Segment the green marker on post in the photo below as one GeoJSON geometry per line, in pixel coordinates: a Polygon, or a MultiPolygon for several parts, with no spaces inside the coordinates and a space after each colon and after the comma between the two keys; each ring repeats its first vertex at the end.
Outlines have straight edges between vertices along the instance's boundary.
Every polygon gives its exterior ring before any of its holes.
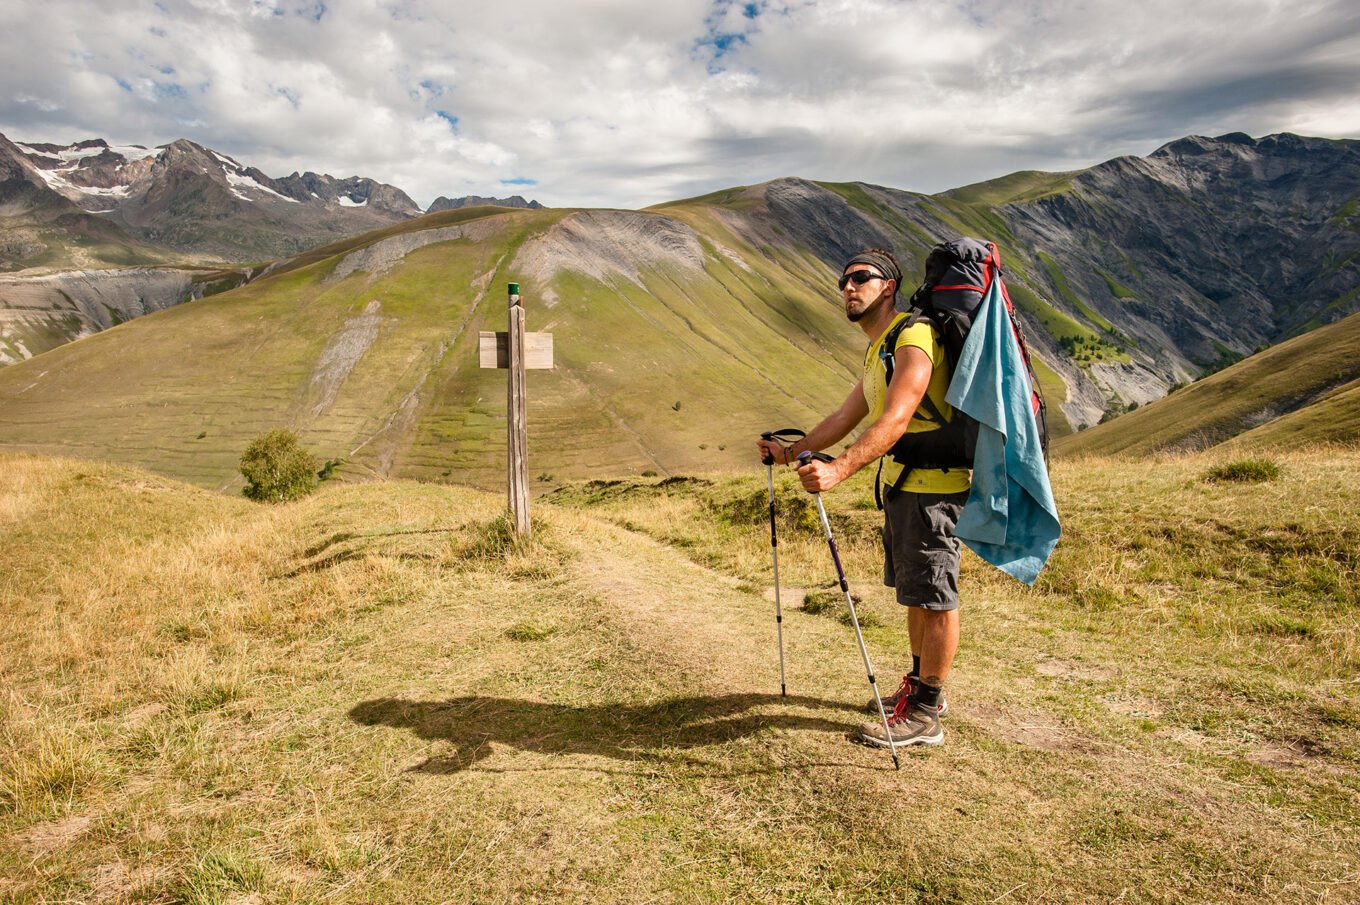
{"type": "Polygon", "coordinates": [[[519,284],[515,282],[508,283],[508,290],[510,295],[520,295],[519,284]]]}

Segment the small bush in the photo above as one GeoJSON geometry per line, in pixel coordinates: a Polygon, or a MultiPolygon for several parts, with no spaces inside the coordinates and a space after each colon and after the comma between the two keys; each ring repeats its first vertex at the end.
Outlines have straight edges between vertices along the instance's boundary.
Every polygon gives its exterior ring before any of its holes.
{"type": "Polygon", "coordinates": [[[1260,483],[1277,479],[1282,473],[1279,465],[1267,459],[1246,459],[1225,464],[1214,468],[1205,474],[1204,479],[1211,482],[1260,483]]]}
{"type": "Polygon", "coordinates": [[[513,516],[508,512],[503,512],[484,523],[465,527],[460,547],[452,552],[453,557],[465,569],[495,568],[514,580],[536,580],[560,574],[561,550],[551,542],[551,529],[539,518],[531,516],[529,536],[522,537],[516,534],[513,516]]]}
{"type": "MultiPolygon", "coordinates": [[[[870,612],[857,612],[858,620],[861,629],[876,628],[881,628],[884,624],[882,620],[875,614],[870,612]]],[[[853,627],[854,621],[848,608],[837,617],[839,622],[848,627],[853,627]]]]}
{"type": "MultiPolygon", "coordinates": [[[[850,628],[854,623],[844,593],[838,586],[829,589],[810,591],[804,595],[802,611],[809,614],[833,616],[842,624],[850,628]]],[[[883,621],[873,613],[858,611],[857,616],[861,628],[873,628],[883,626],[883,621]]],[[[851,596],[857,608],[863,603],[863,599],[852,592],[851,596]]]]}
{"type": "MultiPolygon", "coordinates": [[[[817,615],[827,614],[836,615],[846,604],[845,594],[838,585],[827,589],[810,591],[805,594],[803,601],[803,610],[807,613],[817,615]]],[[[862,597],[852,592],[851,596],[854,602],[858,606],[863,603],[862,597]]],[[[848,607],[846,613],[846,620],[848,624],[848,607]]]]}
{"type": "Polygon", "coordinates": [[[819,590],[806,593],[803,600],[803,609],[806,613],[817,615],[830,612],[834,614],[838,607],[843,604],[844,598],[839,590],[819,590]]]}
{"type": "MultiPolygon", "coordinates": [[[[768,525],[769,513],[768,488],[760,488],[732,498],[706,501],[706,506],[719,520],[737,527],[751,527],[768,525]]],[[[796,495],[780,497],[776,503],[776,515],[780,530],[794,533],[819,531],[820,523],[816,508],[809,495],[800,493],[796,495]]]]}
{"type": "Polygon", "coordinates": [[[246,448],[240,460],[240,470],[246,481],[243,493],[248,498],[263,502],[280,502],[299,498],[313,491],[318,483],[319,462],[316,457],[302,449],[297,435],[290,430],[278,429],[259,437],[246,448]]]}
{"type": "MultiPolygon", "coordinates": [[[[512,552],[521,547],[523,543],[516,533],[513,518],[509,513],[502,513],[475,529],[469,531],[470,544],[462,551],[462,559],[469,560],[502,561],[512,552]]],[[[531,532],[534,525],[531,518],[531,532]]]]}

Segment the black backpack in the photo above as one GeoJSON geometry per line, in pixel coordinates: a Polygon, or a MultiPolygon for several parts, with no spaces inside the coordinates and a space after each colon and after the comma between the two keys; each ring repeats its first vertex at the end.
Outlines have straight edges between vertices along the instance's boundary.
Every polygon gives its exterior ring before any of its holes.
{"type": "MultiPolygon", "coordinates": [[[[963,237],[935,246],[926,259],[924,281],[904,306],[909,315],[890,328],[883,342],[886,381],[891,382],[894,369],[894,348],[902,330],[928,318],[939,333],[952,376],[977,311],[993,280],[997,280],[1027,369],[1031,391],[1031,406],[1038,424],[1043,452],[1047,461],[1048,434],[1045,406],[1024,336],[1015,316],[1015,309],[1003,282],[999,251],[994,243],[963,237]]],[[[973,418],[957,410],[947,420],[927,395],[922,400],[914,417],[942,425],[929,431],[905,433],[886,454],[904,466],[892,489],[898,489],[908,473],[915,468],[940,469],[971,468],[979,425],[973,418]]]]}

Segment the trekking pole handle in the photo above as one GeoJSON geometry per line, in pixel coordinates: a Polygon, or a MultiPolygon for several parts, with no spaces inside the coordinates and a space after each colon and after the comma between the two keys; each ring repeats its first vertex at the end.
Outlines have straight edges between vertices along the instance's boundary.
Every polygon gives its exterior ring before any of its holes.
{"type": "MultiPolygon", "coordinates": [[[[778,442],[786,450],[795,442],[806,437],[806,433],[799,429],[793,428],[787,428],[778,430],[762,432],[760,436],[762,440],[778,442]]],[[[774,457],[767,453],[762,459],[762,463],[770,467],[774,464],[774,457]]]]}
{"type": "Polygon", "coordinates": [[[826,463],[832,462],[835,460],[833,456],[819,451],[806,451],[799,454],[797,459],[800,464],[805,464],[810,460],[814,460],[826,463]]]}

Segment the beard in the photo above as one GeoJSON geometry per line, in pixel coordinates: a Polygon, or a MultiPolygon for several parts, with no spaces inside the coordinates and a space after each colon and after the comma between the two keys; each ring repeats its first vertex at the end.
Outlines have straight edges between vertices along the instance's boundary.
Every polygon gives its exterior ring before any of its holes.
{"type": "Polygon", "coordinates": [[[891,298],[885,295],[880,296],[857,311],[847,308],[846,315],[849,322],[856,323],[878,310],[885,300],[891,298]]]}

